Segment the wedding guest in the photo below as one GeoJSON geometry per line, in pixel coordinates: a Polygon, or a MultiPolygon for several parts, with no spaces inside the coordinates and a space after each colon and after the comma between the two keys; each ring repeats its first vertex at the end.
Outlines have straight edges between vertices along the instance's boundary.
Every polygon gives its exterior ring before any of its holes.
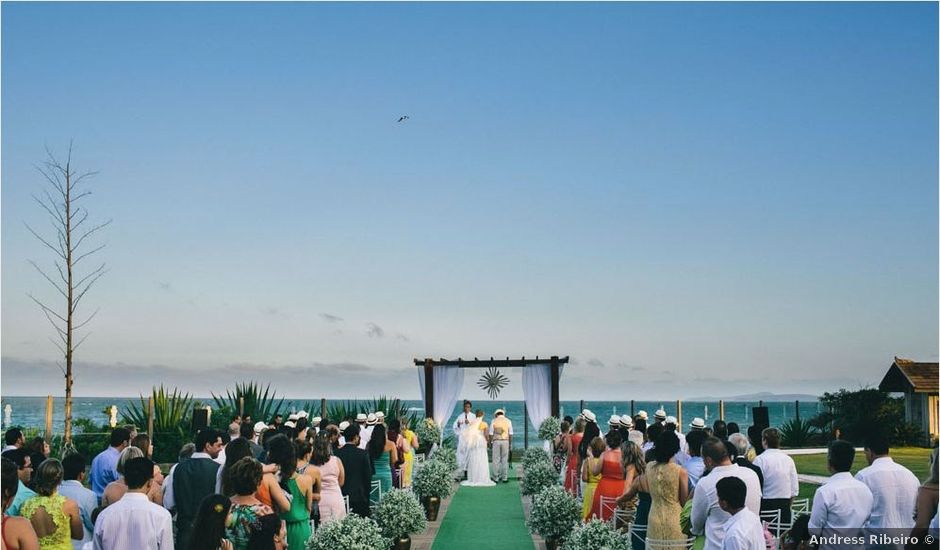
{"type": "Polygon", "coordinates": [[[256,459],[260,459],[264,449],[262,445],[260,445],[258,441],[260,437],[267,429],[267,425],[263,422],[259,422],[252,425],[245,423],[242,424],[241,433],[242,438],[248,440],[252,455],[256,459]]]}
{"type": "Polygon", "coordinates": [[[368,413],[366,416],[366,425],[361,431],[361,435],[360,448],[367,449],[375,430],[376,425],[378,424],[378,420],[374,413],[368,413]]]}
{"type": "Polygon", "coordinates": [[[276,543],[287,537],[281,521],[271,507],[256,498],[262,484],[263,473],[261,463],[250,457],[244,457],[232,466],[232,483],[235,494],[231,499],[232,505],[230,514],[231,518],[227,524],[226,537],[232,544],[234,550],[249,550],[249,548],[273,548],[276,543]]]}
{"type": "Polygon", "coordinates": [[[304,550],[306,541],[312,534],[310,524],[311,511],[313,507],[314,494],[311,478],[305,475],[299,475],[296,470],[297,462],[293,442],[282,448],[280,444],[271,447],[280,468],[279,474],[282,486],[286,484],[288,492],[291,496],[289,506],[281,509],[280,518],[285,522],[288,550],[304,550]]]}
{"type": "Polygon", "coordinates": [[[33,477],[29,485],[33,487],[38,468],[47,457],[48,459],[50,452],[50,447],[43,437],[34,437],[27,443],[25,447],[30,453],[31,463],[33,466],[33,477]]]}
{"type": "Polygon", "coordinates": [[[372,477],[372,481],[378,480],[380,484],[380,494],[383,495],[391,490],[392,486],[391,467],[396,463],[398,458],[395,444],[387,439],[385,426],[381,424],[375,424],[373,427],[372,437],[367,448],[371,460],[375,470],[372,477]]]}
{"type": "MultiPolygon", "coordinates": [[[[2,540],[4,548],[10,550],[40,550],[38,539],[29,520],[21,517],[12,517],[4,513],[2,520],[2,540]]],[[[17,464],[6,458],[1,458],[0,463],[0,486],[2,486],[2,507],[4,511],[9,509],[21,485],[17,464]]],[[[19,450],[14,445],[11,450],[19,450]]]]}
{"type": "Polygon", "coordinates": [[[232,485],[231,476],[232,466],[244,457],[249,456],[253,457],[249,443],[243,437],[230,442],[226,447],[225,464],[217,470],[216,478],[215,493],[230,497],[234,495],[234,490],[232,485]]]}
{"type": "Polygon", "coordinates": [[[752,462],[755,460],[756,456],[760,455],[763,451],[763,447],[761,443],[762,433],[762,427],[751,425],[747,431],[747,435],[750,445],[747,456],[746,458],[752,462]]]}
{"type": "MultiPolygon", "coordinates": [[[[828,450],[827,463],[831,477],[817,489],[813,499],[812,510],[808,526],[811,533],[825,537],[835,535],[855,537],[859,535],[862,527],[868,523],[871,513],[874,500],[872,493],[866,485],[852,477],[850,470],[855,458],[855,448],[849,441],[837,440],[831,443],[828,450]]],[[[822,544],[820,549],[841,548],[842,545],[822,544]]]]}
{"type": "Polygon", "coordinates": [[[231,422],[228,427],[228,431],[230,435],[234,434],[236,437],[240,433],[241,417],[240,415],[233,415],[231,422]]]}
{"type": "Polygon", "coordinates": [[[30,521],[40,541],[40,548],[52,550],[67,550],[72,547],[71,540],[81,540],[84,534],[80,512],[77,503],[57,493],[63,478],[64,470],[60,461],[56,459],[47,459],[37,467],[35,488],[37,495],[24,502],[20,510],[20,515],[30,521]]]}
{"type": "Polygon", "coordinates": [[[760,468],[752,463],[747,457],[750,446],[746,436],[740,433],[734,433],[729,436],[729,442],[734,446],[735,453],[731,460],[736,465],[747,468],[753,471],[758,478],[761,489],[763,490],[764,482],[763,474],[760,468]]]}
{"type": "Polygon", "coordinates": [[[290,509],[291,503],[289,498],[290,492],[287,480],[294,472],[296,468],[296,461],[293,451],[292,439],[283,434],[277,434],[268,441],[268,451],[266,457],[267,466],[263,468],[263,477],[256,497],[263,503],[271,507],[278,512],[284,512],[290,509]]]}
{"type": "Polygon", "coordinates": [[[94,527],[91,517],[93,512],[98,506],[98,499],[90,489],[85,488],[82,482],[85,478],[86,468],[85,456],[77,453],[68,454],[62,461],[63,471],[63,481],[58,490],[59,494],[75,502],[78,507],[83,527],[83,535],[81,539],[72,541],[73,550],[81,550],[83,544],[92,540],[94,527]]]}
{"type": "Polygon", "coordinates": [[[689,457],[686,461],[684,466],[688,475],[690,490],[694,488],[698,481],[704,473],[705,468],[704,461],[701,455],[701,447],[706,438],[705,432],[698,430],[691,430],[686,438],[689,453],[689,457]]]}
{"type": "Polygon", "coordinates": [[[320,524],[324,524],[334,520],[340,520],[346,516],[345,505],[341,488],[345,481],[345,474],[343,464],[332,452],[332,446],[328,437],[321,435],[314,439],[311,452],[309,470],[316,476],[319,493],[319,499],[318,503],[320,524]]]}
{"type": "Polygon", "coordinates": [[[201,503],[193,524],[193,533],[190,540],[189,550],[233,550],[233,545],[226,537],[226,526],[232,504],[230,498],[217,494],[206,496],[201,503]]]}
{"type": "Polygon", "coordinates": [[[409,419],[406,417],[401,419],[402,435],[407,443],[407,452],[404,458],[405,460],[403,470],[402,488],[407,488],[411,486],[412,482],[415,455],[420,443],[415,432],[409,429],[409,419]]]}
{"type": "Polygon", "coordinates": [[[729,437],[733,434],[737,434],[740,433],[740,429],[739,425],[735,422],[729,422],[727,425],[727,433],[729,437]]]}
{"type": "Polygon", "coordinates": [[[915,525],[911,533],[912,537],[922,540],[929,530],[931,520],[937,517],[939,493],[938,495],[938,449],[936,446],[931,453],[929,458],[928,477],[919,488],[916,501],[915,514],[915,525]]]}
{"type": "Polygon", "coordinates": [[[582,439],[583,439],[586,420],[580,417],[574,422],[574,432],[569,439],[569,453],[567,457],[564,487],[567,492],[575,496],[580,495],[579,468],[579,462],[578,453],[582,439]]]}
{"type": "MultiPolygon", "coordinates": [[[[663,424],[655,423],[649,426],[646,431],[646,437],[647,441],[643,445],[642,449],[644,453],[648,453],[653,449],[658,438],[663,431],[663,424]]],[[[647,454],[646,459],[648,462],[652,462],[652,455],[647,454]]]]}
{"type": "Polygon", "coordinates": [[[646,465],[646,476],[652,501],[647,528],[647,537],[651,539],[664,540],[682,540],[686,539],[679,524],[679,518],[682,508],[689,497],[689,482],[687,472],[673,461],[679,450],[679,440],[674,431],[667,428],[660,434],[652,451],[654,460],[646,465]]]}
{"type": "Polygon", "coordinates": [[[141,458],[144,456],[143,452],[138,448],[131,446],[123,450],[119,456],[116,467],[119,477],[116,481],[109,483],[102,496],[101,503],[101,508],[105,508],[110,505],[116,502],[127,492],[128,488],[124,479],[124,468],[127,462],[135,458],[141,458]]]}
{"type": "Polygon", "coordinates": [[[345,476],[345,483],[341,483],[342,494],[349,497],[349,504],[351,511],[363,517],[369,517],[371,513],[369,502],[372,476],[374,471],[372,462],[368,453],[358,447],[360,441],[358,425],[354,424],[347,427],[343,434],[346,444],[335,452],[341,462],[345,476]]]}
{"type": "Polygon", "coordinates": [[[602,467],[603,463],[601,457],[606,448],[606,444],[604,439],[600,437],[595,437],[591,442],[589,449],[589,455],[582,464],[581,479],[585,483],[582,501],[582,520],[587,520],[591,519],[594,500],[594,495],[597,487],[602,477],[602,467]]]}
{"type": "Polygon", "coordinates": [[[18,488],[5,510],[6,515],[12,516],[16,516],[20,515],[20,509],[23,503],[37,494],[25,484],[31,480],[33,474],[33,470],[30,456],[27,450],[22,448],[16,448],[2,453],[2,457],[12,462],[17,468],[17,478],[18,488]]]}
{"type": "Polygon", "coordinates": [[[747,486],[739,477],[729,476],[719,480],[715,485],[719,507],[726,513],[731,516],[724,525],[724,537],[721,550],[766,550],[767,546],[765,541],[763,528],[760,518],[746,507],[747,486]]]}
{"type": "Polygon", "coordinates": [[[761,501],[761,490],[756,474],[750,470],[733,464],[722,441],[714,437],[709,437],[702,443],[702,454],[708,474],[700,478],[693,494],[693,501],[691,517],[691,532],[696,535],[704,534],[706,539],[704,550],[721,550],[724,537],[724,525],[731,516],[719,506],[716,486],[718,481],[726,477],[738,477],[746,484],[745,506],[753,513],[759,516],[761,501]]]}
{"type": "Polygon", "coordinates": [[[200,504],[205,497],[214,493],[217,474],[220,466],[215,460],[222,449],[222,439],[220,434],[212,428],[206,428],[197,432],[194,443],[196,450],[189,459],[179,464],[168,476],[164,484],[167,488],[164,494],[164,505],[167,510],[176,510],[176,535],[177,547],[183,549],[187,548],[193,520],[200,504]]]}
{"type": "Polygon", "coordinates": [[[4,435],[5,446],[3,447],[2,452],[4,452],[21,448],[25,446],[25,438],[21,429],[17,427],[14,427],[7,430],[4,435]]]}
{"type": "Polygon", "coordinates": [[[916,476],[902,465],[895,463],[889,455],[889,447],[887,439],[877,430],[866,438],[864,449],[869,466],[859,471],[854,478],[866,485],[871,490],[873,497],[872,512],[867,526],[874,532],[879,529],[890,528],[908,531],[914,527],[914,509],[920,484],[916,476]]]}
{"type": "Polygon", "coordinates": [[[173,532],[173,523],[170,513],[162,507],[152,503],[148,499],[154,464],[148,459],[142,457],[129,460],[123,468],[128,491],[121,499],[99,513],[95,522],[94,537],[94,550],[124,550],[128,549],[155,550],[170,550],[174,549],[173,532]]]}
{"type": "MultiPolygon", "coordinates": [[[[165,480],[159,465],[155,464],[151,492],[147,497],[156,504],[162,505],[163,491],[162,486],[165,480]]],[[[131,446],[140,449],[143,453],[143,457],[153,460],[154,447],[149,434],[143,433],[136,436],[132,439],[131,446]]]]}
{"type": "Polygon", "coordinates": [[[387,424],[387,439],[395,445],[398,459],[397,463],[393,464],[392,474],[393,487],[402,488],[403,469],[405,461],[405,456],[409,449],[408,445],[405,441],[405,439],[401,433],[401,422],[397,419],[390,419],[387,424]]]}
{"type": "Polygon", "coordinates": [[[723,420],[719,419],[713,422],[713,435],[718,438],[724,440],[728,439],[729,432],[727,424],[723,420]]]}
{"type": "Polygon", "coordinates": [[[131,435],[127,428],[120,427],[113,429],[110,438],[110,446],[95,457],[91,463],[90,482],[91,488],[99,499],[103,496],[104,491],[108,484],[117,480],[119,476],[116,470],[117,461],[122,451],[130,445],[131,435]]]}
{"type": "Polygon", "coordinates": [[[594,492],[590,514],[591,517],[596,517],[607,522],[612,516],[612,509],[601,505],[601,498],[615,499],[621,496],[626,490],[626,483],[622,455],[620,448],[621,442],[619,431],[615,430],[607,434],[605,441],[607,447],[601,455],[601,478],[594,492]]]}
{"type": "Polygon", "coordinates": [[[571,424],[566,421],[562,421],[560,425],[560,431],[555,436],[552,441],[552,454],[553,466],[560,475],[566,468],[566,461],[567,457],[570,453],[570,434],[571,424]]]}
{"type": "Polygon", "coordinates": [[[791,508],[793,499],[799,494],[799,484],[796,467],[792,458],[779,449],[780,441],[779,431],[775,428],[765,428],[762,433],[762,444],[765,451],[754,460],[754,465],[760,468],[764,479],[761,507],[761,511],[767,511],[780,510],[780,519],[782,524],[787,525],[791,523],[791,508]]]}
{"type": "Polygon", "coordinates": [[[685,462],[689,458],[688,449],[685,437],[678,429],[677,420],[675,416],[667,416],[667,417],[663,425],[666,432],[671,432],[675,434],[679,442],[679,449],[673,458],[673,462],[680,466],[684,466],[685,462]]]}

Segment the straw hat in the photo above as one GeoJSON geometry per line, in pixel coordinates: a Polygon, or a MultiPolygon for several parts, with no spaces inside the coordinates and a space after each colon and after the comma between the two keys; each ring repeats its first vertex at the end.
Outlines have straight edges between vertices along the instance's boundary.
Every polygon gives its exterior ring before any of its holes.
{"type": "Polygon", "coordinates": [[[343,421],[338,425],[340,431],[345,431],[350,425],[351,424],[347,421],[343,421]]]}
{"type": "Polygon", "coordinates": [[[591,411],[587,409],[581,412],[583,417],[590,422],[595,422],[596,424],[597,419],[596,414],[591,411]]]}
{"type": "Polygon", "coordinates": [[[253,428],[255,434],[261,434],[268,429],[269,429],[266,423],[262,421],[258,421],[260,422],[255,423],[253,428]]]}
{"type": "Polygon", "coordinates": [[[657,420],[662,420],[664,421],[667,415],[667,414],[664,409],[659,409],[654,413],[654,418],[657,420]]]}
{"type": "Polygon", "coordinates": [[[358,413],[356,417],[356,422],[359,423],[366,423],[367,421],[367,415],[364,413],[358,413]]]}
{"type": "Polygon", "coordinates": [[[637,415],[637,416],[645,421],[648,420],[648,413],[644,410],[640,410],[637,415]]]}
{"type": "Polygon", "coordinates": [[[688,426],[692,429],[705,429],[705,420],[699,417],[695,417],[688,426]]]}
{"type": "Polygon", "coordinates": [[[385,414],[381,411],[378,411],[374,413],[378,424],[379,423],[383,423],[385,418],[385,414]]]}
{"type": "Polygon", "coordinates": [[[665,423],[668,424],[672,424],[677,425],[678,422],[675,416],[667,416],[665,419],[665,423]]]}
{"type": "Polygon", "coordinates": [[[608,424],[611,426],[616,426],[620,424],[621,418],[620,416],[616,415],[611,415],[610,420],[609,418],[608,424]]]}
{"type": "Polygon", "coordinates": [[[620,417],[620,424],[625,427],[631,429],[635,426],[634,425],[632,418],[628,415],[624,415],[620,417]]]}
{"type": "Polygon", "coordinates": [[[291,428],[295,428],[296,426],[295,422],[288,420],[288,421],[284,423],[284,426],[291,428]]]}
{"type": "Polygon", "coordinates": [[[377,424],[377,418],[375,414],[370,412],[367,416],[367,425],[373,426],[377,424]]]}
{"type": "Polygon", "coordinates": [[[288,420],[289,421],[294,421],[296,422],[300,418],[298,414],[297,413],[293,413],[289,415],[288,420]]]}
{"type": "Polygon", "coordinates": [[[505,415],[505,411],[501,408],[499,408],[494,412],[494,416],[503,415],[505,415]]]}

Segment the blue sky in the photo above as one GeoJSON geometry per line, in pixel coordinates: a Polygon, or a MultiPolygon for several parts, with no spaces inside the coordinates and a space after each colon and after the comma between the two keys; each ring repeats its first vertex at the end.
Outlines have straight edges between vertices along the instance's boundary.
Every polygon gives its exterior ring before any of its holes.
{"type": "Polygon", "coordinates": [[[126,396],[167,380],[203,393],[238,377],[266,377],[290,396],[419,395],[411,358],[570,354],[575,359],[564,378],[562,398],[664,398],[770,390],[815,392],[877,383],[894,355],[938,359],[937,12],[936,4],[324,4],[4,3],[2,9],[2,343],[4,394],[40,394],[59,390],[49,327],[26,293],[54,298],[25,260],[50,261],[22,224],[43,222],[30,197],[42,184],[33,167],[48,146],[62,154],[72,138],[79,166],[100,171],[89,206],[99,219],[113,218],[103,256],[111,270],[87,298],[100,312],[79,355],[78,394],[126,396]]]}

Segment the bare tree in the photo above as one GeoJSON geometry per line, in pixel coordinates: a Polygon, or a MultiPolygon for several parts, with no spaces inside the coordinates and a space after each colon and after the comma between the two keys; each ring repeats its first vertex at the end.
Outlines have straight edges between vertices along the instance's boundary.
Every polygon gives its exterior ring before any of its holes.
{"type": "Polygon", "coordinates": [[[58,364],[65,378],[65,419],[64,438],[66,446],[71,444],[73,364],[74,353],[91,333],[87,333],[76,342],[75,335],[95,317],[97,310],[79,322],[76,313],[85,295],[98,279],[106,273],[106,264],[102,263],[93,269],[77,272],[78,266],[84,267],[83,261],[103,249],[105,244],[94,246],[88,239],[110,224],[111,220],[97,224],[88,222],[89,214],[82,201],[92,193],[79,185],[98,172],[76,173],[71,165],[72,147],[70,142],[67,158],[64,165],[47,149],[47,160],[36,168],[46,181],[41,195],[33,195],[34,200],[48,216],[55,234],[55,238],[44,237],[27,223],[26,227],[35,238],[54,253],[55,273],[42,267],[35,260],[28,261],[46,281],[57,291],[59,307],[54,307],[31,294],[28,295],[39,307],[55,330],[55,337],[49,337],[64,357],[64,364],[58,364]]]}

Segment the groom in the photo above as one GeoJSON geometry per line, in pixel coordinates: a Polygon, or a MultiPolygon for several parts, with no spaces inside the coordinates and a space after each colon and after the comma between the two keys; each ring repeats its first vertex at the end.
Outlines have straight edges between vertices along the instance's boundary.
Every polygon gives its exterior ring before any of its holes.
{"type": "Polygon", "coordinates": [[[492,451],[493,471],[494,481],[508,483],[508,466],[509,454],[511,451],[511,438],[513,434],[512,424],[510,420],[506,417],[503,409],[497,409],[494,414],[495,416],[489,428],[492,441],[492,451]]]}
{"type": "Polygon", "coordinates": [[[464,400],[463,405],[463,412],[458,416],[453,425],[453,431],[458,439],[457,456],[457,466],[458,472],[462,474],[462,478],[466,476],[468,457],[469,451],[467,447],[465,431],[469,428],[470,424],[476,417],[471,411],[472,407],[472,403],[468,400],[464,400]]]}

